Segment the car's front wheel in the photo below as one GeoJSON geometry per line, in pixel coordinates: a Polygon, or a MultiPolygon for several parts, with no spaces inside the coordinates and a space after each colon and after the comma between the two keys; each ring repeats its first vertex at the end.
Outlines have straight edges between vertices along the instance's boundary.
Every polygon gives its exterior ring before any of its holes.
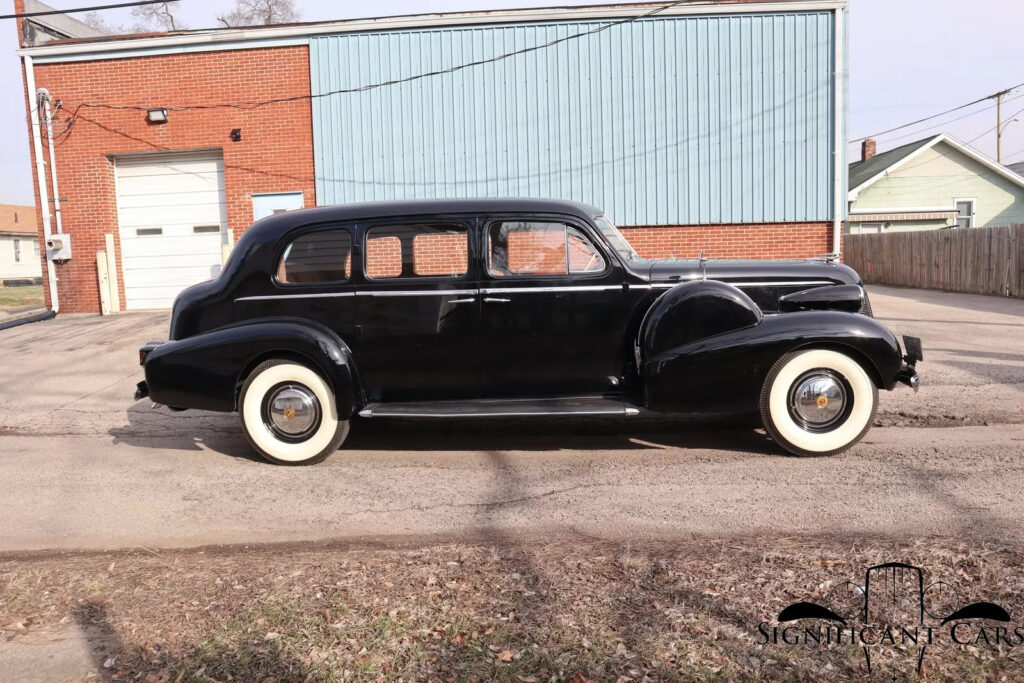
{"type": "Polygon", "coordinates": [[[760,397],[760,411],[764,426],[770,436],[787,451],[797,456],[826,456],[843,452],[858,442],[871,427],[877,407],[878,389],[862,365],[846,354],[824,348],[787,353],[775,363],[765,380],[760,397]]]}
{"type": "Polygon", "coordinates": [[[252,371],[244,382],[239,399],[239,409],[245,434],[252,447],[266,459],[277,464],[304,465],[320,462],[339,448],[349,432],[349,422],[338,418],[333,394],[327,382],[316,372],[304,365],[290,361],[277,359],[263,362],[252,371]]]}

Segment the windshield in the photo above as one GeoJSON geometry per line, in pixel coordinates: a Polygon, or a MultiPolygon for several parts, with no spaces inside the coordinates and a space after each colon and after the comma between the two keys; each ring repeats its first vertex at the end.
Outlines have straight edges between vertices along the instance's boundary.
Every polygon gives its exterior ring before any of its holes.
{"type": "Polygon", "coordinates": [[[594,218],[597,226],[605,238],[620,256],[626,260],[631,260],[639,258],[638,254],[632,247],[622,234],[606,216],[601,215],[594,218]]]}

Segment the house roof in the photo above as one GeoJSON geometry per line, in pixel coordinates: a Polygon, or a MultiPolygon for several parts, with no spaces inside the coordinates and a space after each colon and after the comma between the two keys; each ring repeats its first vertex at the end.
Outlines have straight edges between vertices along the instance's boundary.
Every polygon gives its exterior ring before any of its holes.
{"type": "Polygon", "coordinates": [[[1019,163],[1010,164],[1006,165],[1010,170],[1019,175],[1024,176],[1024,162],[1017,162],[1019,163]]]}
{"type": "Polygon", "coordinates": [[[884,171],[893,165],[922,148],[938,136],[936,135],[901,146],[876,155],[865,161],[859,161],[849,165],[849,189],[852,190],[858,187],[879,173],[884,171]]]}
{"type": "Polygon", "coordinates": [[[941,133],[879,154],[866,161],[855,162],[849,166],[849,200],[854,201],[860,192],[926,150],[944,142],[966,156],[978,162],[1017,185],[1024,188],[1024,176],[999,163],[946,133],[941,133]]]}
{"type": "Polygon", "coordinates": [[[0,233],[12,233],[32,235],[37,234],[36,210],[34,206],[0,204],[0,233]]]}

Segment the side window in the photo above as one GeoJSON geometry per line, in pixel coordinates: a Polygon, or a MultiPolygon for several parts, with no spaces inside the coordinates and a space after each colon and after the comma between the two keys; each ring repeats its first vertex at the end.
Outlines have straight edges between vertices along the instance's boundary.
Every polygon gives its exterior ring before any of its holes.
{"type": "Polygon", "coordinates": [[[518,221],[493,222],[488,229],[488,267],[491,274],[500,277],[531,275],[563,275],[573,273],[602,272],[606,266],[605,259],[587,237],[577,229],[560,222],[518,221]]]}
{"type": "Polygon", "coordinates": [[[428,277],[460,277],[468,272],[468,235],[466,226],[459,224],[412,224],[403,225],[374,226],[366,232],[366,276],[374,279],[428,277]]]}
{"type": "Polygon", "coordinates": [[[577,229],[571,227],[567,228],[567,243],[569,273],[585,273],[600,272],[605,269],[605,261],[603,257],[590,241],[577,229]]]}
{"type": "Polygon", "coordinates": [[[314,232],[301,236],[288,245],[279,264],[277,271],[277,278],[280,282],[288,284],[338,282],[349,280],[351,273],[352,239],[349,231],[345,229],[337,229],[314,232]]]}

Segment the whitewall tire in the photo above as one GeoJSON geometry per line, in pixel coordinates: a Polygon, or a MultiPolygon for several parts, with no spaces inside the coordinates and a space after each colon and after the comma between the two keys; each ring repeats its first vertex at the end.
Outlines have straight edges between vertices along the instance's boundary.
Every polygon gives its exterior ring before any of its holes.
{"type": "Polygon", "coordinates": [[[334,396],[327,382],[316,372],[304,365],[287,360],[269,360],[256,367],[245,380],[239,399],[239,409],[245,434],[252,447],[266,459],[277,464],[304,465],[320,462],[339,448],[349,432],[349,422],[338,418],[334,396]]]}
{"type": "Polygon", "coordinates": [[[786,354],[775,363],[765,380],[760,397],[760,412],[766,432],[784,449],[797,456],[826,456],[843,452],[858,442],[870,428],[877,408],[878,392],[876,385],[861,364],[848,355],[833,350],[814,349],[786,354]]]}

